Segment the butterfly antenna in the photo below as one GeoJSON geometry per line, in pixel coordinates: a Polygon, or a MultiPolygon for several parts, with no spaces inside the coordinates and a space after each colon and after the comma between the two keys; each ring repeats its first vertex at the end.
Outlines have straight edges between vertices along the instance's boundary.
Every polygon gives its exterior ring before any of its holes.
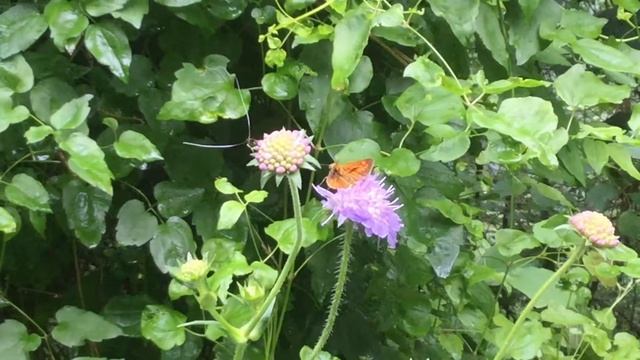
{"type": "MultiPolygon", "coordinates": [[[[240,100],[244,109],[247,126],[247,135],[246,139],[241,142],[236,143],[232,144],[214,145],[201,144],[197,143],[189,142],[182,142],[182,144],[203,148],[225,149],[240,146],[248,143],[251,136],[251,122],[248,108],[245,102],[240,88],[240,84],[238,78],[234,77],[237,88],[239,95],[240,100]]],[[[231,75],[225,70],[226,74],[231,77],[231,75]]]]}

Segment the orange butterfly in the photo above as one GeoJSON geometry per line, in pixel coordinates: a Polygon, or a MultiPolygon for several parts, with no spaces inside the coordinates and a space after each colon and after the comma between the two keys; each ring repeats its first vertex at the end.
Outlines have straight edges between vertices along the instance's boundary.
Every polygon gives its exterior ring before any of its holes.
{"type": "Polygon", "coordinates": [[[331,164],[329,173],[326,179],[327,186],[332,189],[338,189],[347,188],[354,185],[363,178],[371,173],[373,166],[373,159],[365,159],[341,164],[335,163],[331,164]]]}

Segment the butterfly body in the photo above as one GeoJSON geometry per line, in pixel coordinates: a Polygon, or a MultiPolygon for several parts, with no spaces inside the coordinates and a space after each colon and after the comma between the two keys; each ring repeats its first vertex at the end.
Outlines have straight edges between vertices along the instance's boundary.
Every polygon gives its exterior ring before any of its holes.
{"type": "Polygon", "coordinates": [[[326,178],[326,183],[329,188],[334,189],[339,189],[351,187],[363,178],[371,173],[373,166],[373,159],[366,159],[357,161],[344,163],[334,163],[330,165],[330,170],[328,175],[326,178]]]}

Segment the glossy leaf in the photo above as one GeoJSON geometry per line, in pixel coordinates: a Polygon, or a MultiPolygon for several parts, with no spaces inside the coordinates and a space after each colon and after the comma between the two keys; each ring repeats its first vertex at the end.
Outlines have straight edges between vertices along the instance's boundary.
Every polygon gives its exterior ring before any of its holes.
{"type": "Polygon", "coordinates": [[[113,74],[125,82],[127,82],[129,75],[129,68],[131,64],[132,56],[131,51],[127,37],[123,30],[114,22],[105,22],[97,24],[92,24],[86,30],[84,37],[84,43],[86,47],[99,63],[108,67],[113,74]]]}
{"type": "Polygon", "coordinates": [[[87,185],[76,180],[67,183],[63,189],[62,199],[67,221],[69,227],[83,244],[88,247],[93,247],[99,244],[103,235],[106,231],[106,223],[105,216],[111,204],[111,196],[96,188],[87,185]]]}
{"type": "Polygon", "coordinates": [[[70,101],[66,103],[51,115],[50,122],[53,127],[58,130],[63,129],[73,129],[78,127],[84,123],[90,111],[89,102],[94,96],[88,94],[70,101]]]}
{"type": "Polygon", "coordinates": [[[117,141],[114,144],[114,149],[119,156],[124,158],[135,159],[146,162],[150,162],[163,159],[163,158],[156,146],[144,135],[134,131],[128,130],[121,134],[117,141]]]}
{"type": "Polygon", "coordinates": [[[47,24],[43,16],[32,6],[20,3],[12,7],[0,14],[0,27],[3,31],[0,32],[0,44],[3,44],[0,48],[0,60],[20,52],[26,49],[34,43],[47,29],[47,24]]]}
{"type": "Polygon", "coordinates": [[[158,210],[160,214],[167,218],[174,216],[180,217],[184,217],[190,214],[198,203],[202,198],[205,190],[201,188],[195,188],[173,182],[164,181],[157,184],[154,188],[154,196],[158,202],[158,210]]]}
{"type": "Polygon", "coordinates": [[[196,247],[190,227],[185,221],[177,217],[170,217],[165,224],[159,225],[156,233],[150,243],[150,251],[154,261],[159,270],[164,273],[168,272],[170,268],[175,267],[187,260],[187,254],[195,254],[196,247]]]}
{"type": "Polygon", "coordinates": [[[143,245],[151,239],[155,234],[158,228],[158,222],[156,217],[146,211],[144,204],[140,200],[133,199],[126,202],[120,209],[117,216],[118,220],[115,237],[119,244],[124,245],[130,245],[139,246],[143,245]]]}
{"type": "Polygon", "coordinates": [[[127,0],[122,8],[112,12],[111,15],[116,18],[122,19],[138,29],[141,27],[142,20],[145,15],[149,12],[149,0],[127,0]]]}
{"type": "Polygon", "coordinates": [[[237,222],[239,218],[245,210],[245,205],[235,200],[230,200],[223,203],[220,209],[220,215],[219,213],[217,228],[220,230],[229,229],[233,227],[237,222]]]}
{"type": "Polygon", "coordinates": [[[4,207],[0,207],[0,232],[6,234],[15,233],[17,230],[17,225],[16,221],[11,214],[4,207]]]}
{"type": "Polygon", "coordinates": [[[42,184],[37,180],[26,174],[16,174],[5,188],[4,192],[7,199],[8,200],[13,203],[27,208],[31,210],[37,211],[52,212],[49,203],[49,194],[42,184]]]}
{"type": "Polygon", "coordinates": [[[51,37],[54,43],[59,50],[65,50],[70,53],[74,51],[77,43],[85,30],[89,24],[89,20],[81,11],[76,4],[65,0],[53,0],[48,3],[44,10],[44,16],[49,26],[51,33],[51,37]]]}
{"type": "Polygon", "coordinates": [[[16,93],[23,93],[29,90],[33,87],[34,77],[32,69],[22,55],[15,55],[0,62],[0,86],[7,88],[16,93]]]}
{"type": "Polygon", "coordinates": [[[71,156],[67,164],[71,170],[83,180],[111,195],[113,191],[111,184],[112,174],[104,160],[104,154],[101,148],[96,144],[94,140],[79,132],[75,132],[59,143],[60,147],[71,156]]]}

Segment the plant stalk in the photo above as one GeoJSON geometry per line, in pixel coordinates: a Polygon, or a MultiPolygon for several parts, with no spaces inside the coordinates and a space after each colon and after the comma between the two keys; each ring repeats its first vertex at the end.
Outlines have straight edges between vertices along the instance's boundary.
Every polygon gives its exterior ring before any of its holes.
{"type": "Polygon", "coordinates": [[[546,281],[531,298],[529,302],[523,310],[515,323],[509,332],[506,338],[493,360],[500,360],[504,358],[511,342],[518,331],[538,301],[550,286],[552,286],[573,264],[582,254],[586,245],[586,241],[582,241],[579,245],[577,245],[569,257],[561,267],[550,277],[546,281]]]}
{"type": "Polygon", "coordinates": [[[262,318],[279,293],[285,281],[288,277],[294,267],[296,258],[301,248],[302,242],[302,216],[301,205],[298,190],[294,181],[291,177],[287,177],[290,190],[294,213],[294,217],[296,221],[296,239],[293,248],[278,277],[273,287],[262,304],[257,312],[247,325],[242,328],[244,335],[248,337],[262,318]]]}
{"type": "Polygon", "coordinates": [[[350,222],[346,222],[346,229],[342,247],[337,279],[332,300],[327,318],[326,323],[318,340],[313,349],[310,359],[315,360],[326,344],[331,334],[339,311],[339,307],[342,301],[342,296],[344,292],[347,279],[348,270],[351,256],[351,248],[353,233],[353,224],[350,222]]]}

